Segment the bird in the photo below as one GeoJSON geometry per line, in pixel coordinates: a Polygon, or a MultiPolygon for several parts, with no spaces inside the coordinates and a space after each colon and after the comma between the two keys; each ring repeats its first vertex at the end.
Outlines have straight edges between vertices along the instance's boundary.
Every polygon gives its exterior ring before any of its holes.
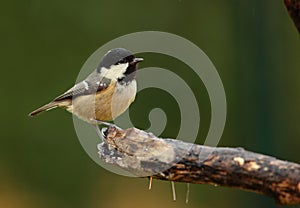
{"type": "Polygon", "coordinates": [[[47,104],[29,113],[31,117],[36,116],[43,112],[56,108],[62,108],[75,115],[79,118],[95,126],[98,134],[100,134],[98,124],[111,125],[114,124],[109,123],[128,109],[130,105],[135,99],[137,91],[136,73],[137,67],[139,62],[143,61],[143,58],[136,58],[132,52],[123,48],[115,48],[110,50],[104,55],[96,69],[82,81],[76,84],[71,88],[51,101],[47,104]]]}

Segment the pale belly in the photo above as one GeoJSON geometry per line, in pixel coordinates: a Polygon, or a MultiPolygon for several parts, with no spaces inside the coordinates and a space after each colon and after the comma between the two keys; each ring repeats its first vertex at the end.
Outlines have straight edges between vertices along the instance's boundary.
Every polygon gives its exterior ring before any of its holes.
{"type": "Polygon", "coordinates": [[[90,95],[81,96],[76,98],[72,101],[72,105],[67,110],[71,112],[77,116],[81,119],[87,122],[94,124],[94,119],[102,121],[109,121],[113,120],[127,110],[131,103],[134,101],[137,89],[136,82],[134,79],[130,84],[125,85],[121,85],[118,83],[114,84],[115,87],[112,85],[106,89],[98,93],[90,95]]]}

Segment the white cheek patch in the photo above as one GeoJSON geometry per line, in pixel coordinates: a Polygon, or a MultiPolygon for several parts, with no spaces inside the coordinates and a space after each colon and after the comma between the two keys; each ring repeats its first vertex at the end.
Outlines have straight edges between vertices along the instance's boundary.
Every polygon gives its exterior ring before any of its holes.
{"type": "Polygon", "coordinates": [[[127,63],[123,63],[125,64],[114,65],[110,67],[112,68],[108,69],[104,67],[101,68],[101,74],[105,77],[109,79],[116,80],[125,76],[124,73],[125,73],[127,68],[129,64],[127,63]]]}

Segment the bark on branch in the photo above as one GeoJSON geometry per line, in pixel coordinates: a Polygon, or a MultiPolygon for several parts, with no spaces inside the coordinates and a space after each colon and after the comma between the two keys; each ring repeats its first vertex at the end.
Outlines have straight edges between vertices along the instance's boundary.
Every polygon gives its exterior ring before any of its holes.
{"type": "Polygon", "coordinates": [[[125,130],[119,130],[111,126],[104,134],[104,142],[98,145],[99,155],[105,162],[115,165],[139,177],[153,176],[153,178],[165,180],[201,184],[211,184],[237,188],[257,192],[274,198],[276,202],[283,205],[300,204],[300,165],[295,163],[279,160],[273,157],[247,151],[241,148],[227,148],[202,146],[171,139],[161,139],[156,137],[152,134],[133,128],[125,130]]]}

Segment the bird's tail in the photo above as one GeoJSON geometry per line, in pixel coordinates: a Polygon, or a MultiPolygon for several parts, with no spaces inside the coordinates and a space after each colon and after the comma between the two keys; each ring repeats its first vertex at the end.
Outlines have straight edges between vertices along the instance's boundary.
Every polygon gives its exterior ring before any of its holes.
{"type": "Polygon", "coordinates": [[[50,110],[59,106],[59,102],[58,102],[52,101],[54,102],[51,102],[35,110],[28,115],[31,116],[35,116],[45,111],[46,111],[50,110]]]}

